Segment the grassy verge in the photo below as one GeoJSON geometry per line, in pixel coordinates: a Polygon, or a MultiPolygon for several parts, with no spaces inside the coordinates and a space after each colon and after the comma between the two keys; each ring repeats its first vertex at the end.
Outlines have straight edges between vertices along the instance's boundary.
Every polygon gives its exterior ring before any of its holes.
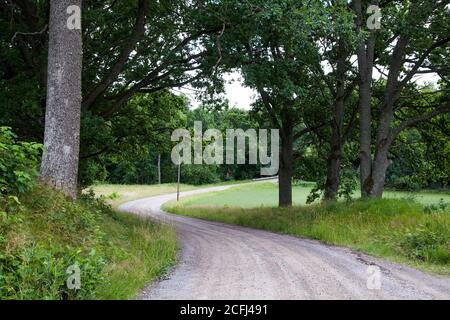
{"type": "Polygon", "coordinates": [[[178,249],[175,232],[168,227],[128,214],[113,211],[106,215],[100,225],[104,233],[104,238],[102,244],[103,250],[110,263],[104,267],[109,280],[100,285],[97,295],[97,299],[134,299],[144,286],[164,273],[175,263],[178,249]]]}
{"type": "Polygon", "coordinates": [[[59,194],[37,186],[31,193],[17,198],[0,199],[0,299],[132,299],[146,284],[165,272],[175,261],[177,250],[176,237],[174,231],[168,228],[134,216],[119,213],[90,195],[85,195],[75,202],[69,201],[59,194]],[[66,282],[70,275],[66,271],[71,267],[77,266],[80,271],[80,290],[72,290],[67,287],[66,282]]]}
{"type": "Polygon", "coordinates": [[[392,261],[404,263],[425,270],[447,275],[450,275],[450,211],[443,205],[425,206],[416,202],[403,199],[391,199],[329,203],[295,207],[284,209],[269,207],[248,208],[255,200],[266,201],[271,187],[266,185],[241,187],[231,190],[184,199],[180,203],[172,202],[165,205],[165,209],[173,213],[204,219],[218,221],[319,240],[329,244],[345,246],[373,255],[386,258],[392,261]]]}

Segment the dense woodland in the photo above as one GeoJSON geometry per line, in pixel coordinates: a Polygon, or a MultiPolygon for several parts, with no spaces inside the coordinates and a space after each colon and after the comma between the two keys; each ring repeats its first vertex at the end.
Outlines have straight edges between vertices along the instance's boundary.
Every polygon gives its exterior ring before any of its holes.
{"type": "MultiPolygon", "coordinates": [[[[66,7],[80,1],[0,0],[0,125],[12,129],[2,129],[2,140],[46,144],[40,172],[41,181],[72,196],[79,190],[96,182],[135,184],[158,184],[158,159],[160,159],[162,183],[176,180],[176,167],[170,162],[171,132],[178,127],[192,130],[194,121],[203,121],[203,128],[278,128],[281,134],[279,202],[282,207],[292,203],[291,185],[300,179],[317,183],[315,193],[330,201],[360,188],[363,197],[381,197],[385,187],[402,189],[447,188],[449,183],[450,119],[450,0],[377,1],[261,0],[237,1],[159,1],[147,0],[125,1],[82,1],[82,30],[59,31],[58,27],[67,21],[66,7]],[[257,93],[250,112],[230,107],[223,97],[224,75],[239,71],[247,85],[257,93]],[[201,107],[194,109],[178,89],[188,85],[202,102],[201,107]],[[58,83],[58,65],[65,61],[71,66],[64,76],[64,83],[58,83]],[[379,28],[375,27],[378,18],[366,9],[371,5],[378,5],[382,15],[379,28]],[[66,159],[60,155],[65,146],[69,146],[70,154],[66,159]],[[425,76],[432,76],[430,84],[418,80],[425,76]],[[64,88],[60,94],[47,88],[64,88]]],[[[259,169],[256,165],[224,165],[216,166],[184,165],[182,169],[182,182],[196,184],[258,177],[259,169]]],[[[1,178],[0,184],[5,185],[14,179],[1,178]]],[[[4,173],[12,170],[3,164],[4,173]]]]}

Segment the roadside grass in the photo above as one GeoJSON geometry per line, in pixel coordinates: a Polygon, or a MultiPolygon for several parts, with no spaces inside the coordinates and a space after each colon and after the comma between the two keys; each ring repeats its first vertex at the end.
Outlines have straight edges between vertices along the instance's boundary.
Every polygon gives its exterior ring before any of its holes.
{"type": "Polygon", "coordinates": [[[127,299],[134,298],[144,286],[166,271],[176,261],[177,245],[175,232],[169,228],[132,215],[116,212],[100,199],[95,199],[92,194],[85,194],[76,201],[70,201],[60,194],[37,185],[32,192],[18,198],[10,197],[0,201],[0,299],[127,299]],[[67,274],[68,267],[77,265],[80,270],[81,289],[73,291],[67,287],[66,282],[71,274],[67,274]]]}
{"type": "MultiPolygon", "coordinates": [[[[450,276],[450,209],[443,204],[429,205],[433,200],[443,198],[444,194],[431,197],[426,193],[420,198],[426,206],[408,199],[355,200],[348,202],[317,203],[312,205],[295,206],[291,208],[279,208],[267,206],[259,206],[255,207],[255,203],[273,204],[273,199],[268,199],[273,186],[263,184],[239,187],[217,193],[200,195],[183,199],[179,202],[168,202],[163,209],[173,213],[203,219],[217,221],[318,240],[328,244],[343,246],[396,262],[403,263],[423,270],[450,276]]],[[[297,187],[294,197],[300,193],[297,187]]]]}
{"type": "Polygon", "coordinates": [[[100,285],[97,296],[98,299],[134,299],[141,290],[149,283],[165,273],[176,261],[178,248],[175,231],[167,226],[155,223],[143,218],[120,212],[110,211],[99,224],[104,233],[102,248],[110,263],[105,266],[108,281],[100,285]]]}

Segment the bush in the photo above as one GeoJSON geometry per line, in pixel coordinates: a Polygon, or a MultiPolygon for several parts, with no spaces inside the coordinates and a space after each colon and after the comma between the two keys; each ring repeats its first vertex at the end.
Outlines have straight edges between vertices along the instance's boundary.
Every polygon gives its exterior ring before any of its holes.
{"type": "Polygon", "coordinates": [[[181,181],[184,183],[195,185],[210,184],[219,182],[220,178],[217,172],[217,166],[189,165],[181,165],[181,181]]]}
{"type": "Polygon", "coordinates": [[[38,244],[34,244],[18,252],[14,255],[7,256],[2,259],[0,282],[0,299],[91,299],[95,297],[95,290],[98,285],[103,279],[102,271],[104,263],[104,259],[96,254],[96,250],[92,250],[87,256],[82,253],[82,250],[69,247],[48,247],[38,244]],[[80,270],[80,289],[77,290],[69,289],[66,283],[70,274],[68,271],[71,266],[79,266],[80,270]]]}
{"type": "Polygon", "coordinates": [[[442,264],[446,264],[450,263],[450,250],[448,247],[450,244],[450,235],[440,232],[428,224],[427,225],[421,226],[405,234],[403,241],[402,240],[400,245],[404,255],[416,260],[432,262],[442,264]]]}
{"type": "Polygon", "coordinates": [[[0,127],[0,197],[9,194],[15,194],[28,192],[32,189],[34,180],[37,174],[37,170],[36,170],[42,149],[42,145],[37,143],[17,142],[16,137],[8,127],[0,127]]]}

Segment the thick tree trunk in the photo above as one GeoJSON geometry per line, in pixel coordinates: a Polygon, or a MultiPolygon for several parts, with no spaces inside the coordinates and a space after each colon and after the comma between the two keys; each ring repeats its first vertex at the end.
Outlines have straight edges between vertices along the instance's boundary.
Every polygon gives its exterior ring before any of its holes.
{"type": "Polygon", "coordinates": [[[373,165],[371,178],[373,183],[370,193],[370,197],[381,198],[384,190],[384,185],[386,173],[389,165],[388,155],[390,146],[392,142],[391,135],[391,123],[393,119],[393,106],[390,101],[388,105],[383,108],[380,113],[380,117],[377,130],[377,136],[375,150],[375,155],[373,165]]]}
{"type": "Polygon", "coordinates": [[[373,183],[371,175],[372,171],[371,144],[371,81],[363,80],[360,85],[359,102],[359,124],[360,128],[359,132],[360,134],[359,138],[360,146],[359,154],[360,164],[360,179],[361,197],[365,198],[369,196],[373,183]]]}
{"type": "MultiPolygon", "coordinates": [[[[376,35],[375,30],[372,30],[367,41],[362,41],[358,47],[357,50],[359,77],[359,100],[358,104],[359,112],[359,136],[360,148],[359,152],[360,166],[360,179],[361,197],[365,198],[369,196],[373,185],[372,176],[371,138],[371,108],[372,86],[372,82],[374,62],[374,55],[376,35]]],[[[361,0],[355,0],[353,3],[357,17],[356,22],[360,31],[363,25],[361,0]]]]}
{"type": "Polygon", "coordinates": [[[283,128],[283,132],[281,138],[281,152],[280,157],[279,180],[279,207],[287,207],[292,205],[292,188],[293,166],[293,142],[294,138],[292,126],[288,125],[283,128]]]}
{"type": "Polygon", "coordinates": [[[82,0],[50,0],[50,7],[48,65],[47,98],[44,144],[45,148],[42,160],[40,176],[43,183],[56,189],[75,199],[77,192],[77,182],[79,154],[81,95],[82,47],[81,30],[68,28],[68,20],[72,15],[66,12],[70,6],[77,6],[81,8],[82,0]]]}
{"type": "Polygon", "coordinates": [[[389,166],[388,154],[389,150],[389,146],[382,144],[378,145],[377,143],[376,152],[373,168],[372,177],[373,184],[371,189],[370,196],[374,198],[381,198],[383,194],[386,172],[389,166]]]}
{"type": "Polygon", "coordinates": [[[328,158],[327,161],[327,179],[325,185],[324,196],[324,200],[334,200],[337,198],[337,194],[339,189],[340,180],[339,180],[341,161],[341,146],[340,142],[334,142],[328,158]]]}
{"type": "Polygon", "coordinates": [[[399,38],[393,51],[389,68],[389,72],[383,104],[380,109],[375,150],[375,156],[372,171],[372,188],[370,192],[370,196],[376,198],[381,198],[383,194],[386,172],[389,166],[388,153],[393,140],[391,125],[394,118],[394,106],[399,94],[399,79],[404,60],[405,52],[409,39],[408,37],[402,35],[399,38]]]}

